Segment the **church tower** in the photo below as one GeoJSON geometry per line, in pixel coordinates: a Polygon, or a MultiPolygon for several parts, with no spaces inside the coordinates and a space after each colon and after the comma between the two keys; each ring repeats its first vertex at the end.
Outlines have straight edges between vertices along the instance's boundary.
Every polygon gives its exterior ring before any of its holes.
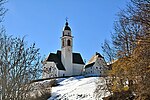
{"type": "Polygon", "coordinates": [[[61,60],[64,66],[66,71],[65,72],[64,76],[69,76],[73,75],[73,63],[72,65],[73,61],[72,57],[73,59],[72,55],[73,57],[72,52],[73,42],[73,38],[71,34],[71,29],[68,24],[68,21],[66,20],[65,26],[62,33],[61,42],[61,60]]]}

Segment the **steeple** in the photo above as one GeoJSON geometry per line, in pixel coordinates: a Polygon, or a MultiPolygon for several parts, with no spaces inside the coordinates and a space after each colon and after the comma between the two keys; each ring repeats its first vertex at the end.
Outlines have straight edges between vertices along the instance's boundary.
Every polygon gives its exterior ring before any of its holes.
{"type": "Polygon", "coordinates": [[[71,31],[71,27],[70,29],[67,19],[65,25],[64,31],[65,30],[71,31]]]}
{"type": "Polygon", "coordinates": [[[63,36],[70,36],[71,38],[71,28],[69,26],[68,20],[66,18],[65,28],[64,26],[63,32],[63,36]]]}
{"type": "Polygon", "coordinates": [[[71,28],[69,27],[68,20],[66,20],[65,26],[63,30],[63,34],[61,38],[62,45],[61,46],[61,60],[63,64],[65,67],[67,75],[66,76],[72,75],[73,71],[72,64],[72,57],[73,59],[72,54],[73,40],[73,38],[71,34],[71,28]]]}
{"type": "Polygon", "coordinates": [[[68,30],[71,31],[71,28],[67,25],[69,25],[68,20],[68,18],[66,18],[66,21],[64,30],[68,30]]]}
{"type": "Polygon", "coordinates": [[[71,32],[71,28],[69,26],[67,18],[66,20],[65,27],[64,28],[62,34],[63,32],[62,36],[61,41],[62,39],[62,46],[61,47],[63,48],[69,46],[70,46],[72,50],[72,41],[73,43],[72,38],[73,38],[71,32]]]}

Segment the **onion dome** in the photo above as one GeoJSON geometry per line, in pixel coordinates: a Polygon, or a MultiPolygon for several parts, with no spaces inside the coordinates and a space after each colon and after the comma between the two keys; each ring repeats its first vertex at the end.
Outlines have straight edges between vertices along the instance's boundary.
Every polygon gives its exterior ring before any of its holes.
{"type": "Polygon", "coordinates": [[[68,30],[71,31],[71,29],[68,25],[68,22],[66,21],[64,30],[68,30]]]}

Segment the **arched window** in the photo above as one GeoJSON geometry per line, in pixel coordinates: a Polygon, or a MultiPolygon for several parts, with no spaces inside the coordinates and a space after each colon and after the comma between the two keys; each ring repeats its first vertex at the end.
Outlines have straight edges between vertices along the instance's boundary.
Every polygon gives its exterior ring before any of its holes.
{"type": "Polygon", "coordinates": [[[69,40],[67,40],[67,45],[70,46],[71,46],[71,41],[69,40]]]}
{"type": "Polygon", "coordinates": [[[63,37],[65,35],[63,31],[63,37]]]}
{"type": "Polygon", "coordinates": [[[62,42],[62,46],[64,47],[64,39],[62,42]]]}
{"type": "Polygon", "coordinates": [[[68,34],[69,37],[71,35],[69,31],[68,34]]]}

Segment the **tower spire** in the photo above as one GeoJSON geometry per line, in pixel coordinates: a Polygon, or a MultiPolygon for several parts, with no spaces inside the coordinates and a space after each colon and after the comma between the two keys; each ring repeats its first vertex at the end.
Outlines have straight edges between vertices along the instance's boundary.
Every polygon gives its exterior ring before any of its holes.
{"type": "Polygon", "coordinates": [[[71,27],[70,29],[68,22],[68,17],[66,17],[65,21],[66,19],[66,21],[64,29],[65,30],[71,31],[71,27]]]}
{"type": "Polygon", "coordinates": [[[65,25],[68,26],[68,17],[66,17],[66,21],[65,25]]]}
{"type": "Polygon", "coordinates": [[[66,22],[68,22],[68,19],[70,18],[66,17],[66,22]]]}
{"type": "Polygon", "coordinates": [[[68,19],[66,16],[66,19],[65,26],[63,30],[63,34],[61,38],[62,45],[61,48],[61,59],[62,63],[65,67],[66,71],[66,76],[68,76],[72,75],[73,71],[73,66],[72,68],[73,64],[72,66],[73,59],[71,58],[73,58],[72,54],[73,42],[73,38],[71,34],[71,29],[68,24],[68,19]]]}

